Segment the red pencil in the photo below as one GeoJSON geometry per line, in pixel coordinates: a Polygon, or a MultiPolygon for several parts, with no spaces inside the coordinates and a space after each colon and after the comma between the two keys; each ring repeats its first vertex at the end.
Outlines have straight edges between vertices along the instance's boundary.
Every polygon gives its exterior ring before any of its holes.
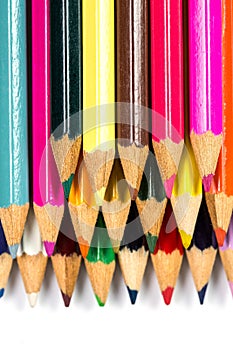
{"type": "Polygon", "coordinates": [[[152,118],[152,137],[154,149],[160,169],[167,197],[170,198],[180,159],[183,147],[184,131],[184,120],[183,57],[183,35],[182,0],[150,0],[151,10],[151,82],[152,104],[153,113],[152,118]]]}

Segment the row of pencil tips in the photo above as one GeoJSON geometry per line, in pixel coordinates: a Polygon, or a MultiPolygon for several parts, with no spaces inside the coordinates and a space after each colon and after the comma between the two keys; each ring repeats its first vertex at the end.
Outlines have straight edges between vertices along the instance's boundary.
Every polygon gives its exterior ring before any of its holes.
{"type": "MultiPolygon", "coordinates": [[[[120,244],[116,244],[116,240],[108,232],[105,221],[106,214],[99,210],[93,233],[88,246],[85,234],[79,236],[77,241],[72,225],[68,208],[66,208],[61,229],[58,236],[53,255],[51,257],[53,269],[66,307],[70,305],[78,276],[81,262],[83,260],[97,301],[100,306],[105,306],[114,273],[117,259],[132,303],[135,304],[138,293],[140,289],[147,264],[150,256],[165,304],[170,304],[185,253],[187,258],[199,298],[201,304],[203,304],[208,284],[218,251],[232,292],[233,294],[233,217],[223,246],[219,248],[213,229],[204,197],[203,196],[191,243],[187,249],[184,248],[170,201],[163,209],[164,215],[158,235],[152,235],[149,231],[145,236],[141,217],[135,201],[131,201],[128,218],[120,244]]],[[[23,281],[30,305],[34,307],[44,279],[48,258],[42,243],[38,225],[32,207],[28,216],[22,240],[17,252],[17,262],[23,281]]],[[[13,260],[9,251],[2,226],[0,223],[0,297],[3,296],[11,270],[13,260]]]]}

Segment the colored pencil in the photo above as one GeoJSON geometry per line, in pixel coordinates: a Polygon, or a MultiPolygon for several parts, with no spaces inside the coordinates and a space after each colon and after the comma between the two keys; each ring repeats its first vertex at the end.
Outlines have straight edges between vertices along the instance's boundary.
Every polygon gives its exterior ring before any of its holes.
{"type": "Polygon", "coordinates": [[[50,2],[51,9],[50,13],[51,23],[51,99],[51,129],[52,127],[51,144],[61,180],[63,184],[66,199],[68,198],[72,181],[76,168],[81,147],[82,123],[82,116],[81,112],[82,106],[82,81],[81,77],[82,73],[82,21],[81,0],[54,0],[50,2]]]}
{"type": "Polygon", "coordinates": [[[226,275],[229,285],[232,294],[233,296],[233,217],[232,215],[231,219],[227,234],[225,238],[223,246],[219,247],[219,251],[221,259],[226,275]]]}
{"type": "Polygon", "coordinates": [[[119,158],[116,158],[114,162],[113,168],[110,177],[108,185],[102,205],[102,211],[108,232],[115,253],[117,253],[119,249],[120,243],[123,237],[124,231],[130,208],[131,201],[130,198],[130,194],[127,182],[124,178],[123,170],[119,158]]]}
{"type": "Polygon", "coordinates": [[[1,111],[0,120],[0,137],[1,141],[0,154],[0,185],[1,189],[0,204],[0,215],[2,224],[11,255],[15,259],[22,235],[29,207],[28,167],[27,120],[27,83],[26,18],[26,1],[4,0],[0,4],[0,31],[1,37],[0,64],[0,75],[1,79],[0,90],[0,107],[1,111]]]}
{"type": "Polygon", "coordinates": [[[66,307],[69,307],[70,303],[77,279],[79,272],[81,261],[81,255],[78,244],[76,240],[69,213],[68,207],[66,207],[63,219],[53,255],[51,258],[53,267],[62,296],[66,307]]]}
{"type": "Polygon", "coordinates": [[[119,252],[118,253],[118,257],[119,263],[124,280],[125,284],[126,284],[130,299],[132,304],[135,304],[136,300],[142,281],[147,263],[149,253],[147,244],[146,240],[140,220],[138,213],[137,207],[135,201],[131,201],[131,205],[129,214],[119,252]]]}
{"type": "Polygon", "coordinates": [[[99,306],[104,306],[106,302],[114,271],[115,271],[115,255],[107,231],[103,216],[101,212],[99,212],[92,241],[87,255],[85,259],[85,264],[88,275],[99,306]]]}
{"type": "Polygon", "coordinates": [[[82,150],[81,151],[77,168],[72,184],[70,192],[68,205],[73,225],[77,240],[78,241],[83,258],[86,258],[92,239],[96,222],[97,220],[99,209],[98,205],[96,204],[95,197],[91,189],[91,187],[85,164],[83,161],[82,150]]]}
{"type": "Polygon", "coordinates": [[[182,0],[175,1],[169,0],[150,0],[151,26],[151,83],[152,105],[152,137],[154,149],[160,169],[167,197],[170,198],[178,167],[183,148],[184,136],[184,105],[183,96],[184,92],[183,79],[183,31],[182,0]]]}
{"type": "Polygon", "coordinates": [[[44,277],[48,259],[47,255],[43,249],[43,245],[41,239],[39,228],[32,208],[30,208],[27,222],[26,223],[24,232],[23,236],[17,255],[17,261],[23,281],[28,298],[30,306],[33,307],[35,306],[37,299],[44,277]]]}
{"type": "Polygon", "coordinates": [[[142,179],[141,184],[136,201],[137,206],[139,213],[144,233],[146,236],[147,242],[150,252],[153,252],[158,238],[164,215],[167,202],[166,194],[156,159],[153,153],[149,152],[142,179]]]}
{"type": "Polygon", "coordinates": [[[216,168],[222,142],[222,68],[221,45],[222,27],[221,20],[222,16],[221,1],[211,1],[196,0],[188,2],[189,20],[189,66],[190,82],[189,86],[190,96],[190,137],[205,192],[209,191],[211,182],[216,168]]]}
{"type": "Polygon", "coordinates": [[[189,134],[189,78],[188,42],[188,3],[186,0],[183,4],[184,42],[184,137],[185,143],[181,157],[177,175],[172,192],[171,202],[184,248],[188,248],[191,242],[198,214],[202,199],[202,183],[190,141],[189,134]]]}
{"type": "Polygon", "coordinates": [[[3,297],[6,287],[10,273],[12,265],[12,260],[6,240],[2,225],[0,220],[0,298],[3,297]]]}
{"type": "Polygon", "coordinates": [[[83,24],[83,145],[84,159],[92,188],[96,196],[97,203],[101,205],[106,190],[114,159],[115,151],[115,108],[114,104],[115,98],[115,83],[114,60],[114,0],[83,0],[82,4],[83,24]]]}
{"type": "Polygon", "coordinates": [[[148,96],[148,15],[148,0],[124,0],[126,1],[117,0],[116,3],[116,63],[116,69],[117,89],[116,93],[117,109],[117,127],[118,149],[126,180],[129,184],[131,193],[131,198],[136,199],[148,153],[149,133],[148,96]]]}
{"type": "Polygon", "coordinates": [[[233,205],[233,184],[232,180],[233,166],[233,149],[232,140],[233,120],[232,116],[233,112],[232,96],[233,92],[233,65],[232,42],[233,18],[232,14],[233,6],[232,1],[224,0],[222,3],[222,56],[223,62],[222,66],[223,82],[222,93],[223,91],[223,141],[217,166],[215,175],[211,185],[210,192],[206,194],[207,203],[210,215],[217,239],[220,246],[223,244],[230,221],[233,205]]]}
{"type": "Polygon", "coordinates": [[[212,271],[215,260],[216,255],[218,246],[211,222],[206,204],[204,197],[203,198],[197,220],[193,237],[190,247],[186,251],[187,258],[196,288],[198,293],[199,299],[201,304],[203,304],[208,284],[212,271]]]}
{"type": "Polygon", "coordinates": [[[175,217],[172,211],[172,207],[170,201],[168,201],[161,229],[157,243],[154,252],[150,255],[162,294],[165,303],[168,305],[170,304],[173,293],[179,273],[183,258],[184,252],[181,239],[178,231],[176,222],[175,217]]]}
{"type": "Polygon", "coordinates": [[[40,2],[36,0],[32,0],[32,135],[33,181],[33,206],[47,254],[51,256],[53,252],[64,210],[64,196],[63,192],[49,140],[50,134],[50,104],[51,106],[50,96],[50,9],[48,0],[44,0],[40,2]]]}

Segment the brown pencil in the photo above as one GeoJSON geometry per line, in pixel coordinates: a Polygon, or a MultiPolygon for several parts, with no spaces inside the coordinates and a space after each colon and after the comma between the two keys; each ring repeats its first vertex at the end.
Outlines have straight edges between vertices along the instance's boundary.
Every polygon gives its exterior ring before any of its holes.
{"type": "Polygon", "coordinates": [[[149,150],[148,146],[149,140],[148,133],[149,129],[148,104],[148,0],[124,0],[126,1],[117,0],[116,4],[117,18],[116,28],[117,32],[117,43],[116,47],[117,63],[116,71],[117,83],[116,99],[117,101],[117,127],[118,149],[126,180],[129,184],[131,192],[131,198],[135,200],[139,189],[144,168],[149,150]]]}

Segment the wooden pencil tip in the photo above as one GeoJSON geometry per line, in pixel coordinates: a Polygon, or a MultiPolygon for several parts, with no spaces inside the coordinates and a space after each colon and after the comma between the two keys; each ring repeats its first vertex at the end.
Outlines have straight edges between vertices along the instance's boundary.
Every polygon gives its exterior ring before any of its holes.
{"type": "Polygon", "coordinates": [[[208,284],[208,283],[199,291],[198,292],[199,300],[201,305],[203,305],[206,292],[208,284]]]}
{"type": "Polygon", "coordinates": [[[52,242],[44,241],[44,245],[46,252],[49,258],[50,257],[51,257],[54,251],[55,246],[55,242],[52,242]]]}
{"type": "Polygon", "coordinates": [[[137,295],[138,295],[138,291],[136,290],[131,290],[127,285],[127,288],[129,295],[132,306],[133,305],[136,303],[137,295]]]}
{"type": "Polygon", "coordinates": [[[95,201],[97,206],[102,206],[102,205],[104,198],[106,190],[105,186],[104,188],[103,186],[102,188],[94,193],[95,201]]]}
{"type": "Polygon", "coordinates": [[[32,308],[34,308],[36,304],[38,296],[38,293],[29,293],[31,294],[27,294],[28,298],[29,304],[32,308]]]}
{"type": "Polygon", "coordinates": [[[6,289],[2,288],[0,290],[0,298],[2,298],[4,294],[5,290],[6,289]]]}
{"type": "Polygon", "coordinates": [[[229,286],[231,291],[232,297],[233,295],[233,282],[229,281],[229,286]]]}
{"type": "Polygon", "coordinates": [[[11,254],[13,260],[14,259],[17,257],[17,253],[19,245],[20,244],[13,244],[15,245],[8,246],[10,254],[11,254]]]}
{"type": "Polygon", "coordinates": [[[192,240],[192,236],[188,234],[184,231],[183,230],[179,230],[180,235],[182,242],[183,245],[185,249],[188,249],[190,245],[192,240]]]}
{"type": "Polygon", "coordinates": [[[147,233],[149,234],[146,234],[146,238],[150,254],[151,253],[153,253],[155,249],[158,238],[159,237],[151,234],[152,233],[147,233]]]}
{"type": "Polygon", "coordinates": [[[211,187],[211,183],[214,175],[212,174],[208,174],[210,175],[205,176],[202,178],[202,182],[204,187],[204,191],[207,192],[209,192],[211,187]]]}
{"type": "Polygon", "coordinates": [[[81,254],[84,259],[87,257],[89,249],[89,245],[86,243],[87,244],[83,243],[85,244],[79,242],[79,246],[81,254]]]}
{"type": "Polygon", "coordinates": [[[216,238],[218,243],[219,247],[223,246],[226,235],[226,231],[224,231],[224,230],[220,228],[216,228],[215,231],[216,238]]]}
{"type": "Polygon", "coordinates": [[[70,297],[61,291],[62,296],[64,303],[65,307],[69,307],[71,299],[71,297],[70,297]]]}
{"type": "Polygon", "coordinates": [[[168,305],[169,305],[171,301],[174,289],[175,288],[169,287],[167,287],[163,292],[162,290],[162,294],[165,304],[168,305]]]}
{"type": "Polygon", "coordinates": [[[164,182],[164,187],[166,194],[167,197],[170,198],[171,198],[173,188],[176,176],[174,173],[170,178],[165,181],[164,182]]]}

